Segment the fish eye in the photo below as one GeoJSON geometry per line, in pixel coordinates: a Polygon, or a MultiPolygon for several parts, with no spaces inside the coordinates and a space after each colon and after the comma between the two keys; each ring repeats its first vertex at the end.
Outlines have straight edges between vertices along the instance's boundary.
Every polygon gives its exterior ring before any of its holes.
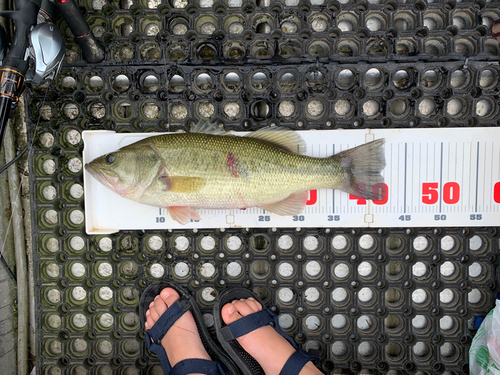
{"type": "Polygon", "coordinates": [[[115,156],[114,154],[110,154],[106,156],[105,160],[107,164],[112,164],[115,160],[115,156]]]}

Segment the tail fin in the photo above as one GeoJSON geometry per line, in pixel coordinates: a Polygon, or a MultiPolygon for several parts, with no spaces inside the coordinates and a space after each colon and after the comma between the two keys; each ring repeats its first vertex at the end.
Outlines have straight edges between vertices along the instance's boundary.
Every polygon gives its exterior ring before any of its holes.
{"type": "Polygon", "coordinates": [[[385,182],[380,173],[384,168],[386,164],[385,160],[384,147],[385,139],[379,139],[341,152],[334,156],[340,158],[341,165],[347,174],[342,187],[340,189],[361,198],[367,199],[378,200],[386,199],[387,189],[374,185],[385,182]]]}

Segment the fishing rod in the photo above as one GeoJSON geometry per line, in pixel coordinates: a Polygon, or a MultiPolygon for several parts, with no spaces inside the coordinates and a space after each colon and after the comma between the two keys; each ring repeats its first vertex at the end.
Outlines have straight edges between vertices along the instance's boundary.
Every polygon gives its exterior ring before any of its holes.
{"type": "Polygon", "coordinates": [[[29,33],[36,24],[38,12],[41,4],[39,0],[16,0],[15,5],[16,10],[2,11],[0,15],[12,19],[15,23],[16,28],[15,37],[10,49],[3,60],[0,70],[0,146],[2,143],[6,127],[12,108],[16,105],[23,90],[25,77],[29,66],[27,55],[27,51],[29,46],[29,33]]]}
{"type": "MultiPolygon", "coordinates": [[[[56,26],[51,22],[53,17],[53,5],[46,0],[15,0],[15,10],[0,11],[0,15],[15,21],[15,36],[9,51],[5,53],[9,46],[7,33],[0,29],[0,56],[2,63],[0,70],[0,147],[1,147],[9,117],[17,105],[19,98],[23,91],[25,81],[38,85],[48,79],[53,79],[60,70],[65,52],[64,40],[56,26]]],[[[73,34],[82,52],[83,59],[89,63],[97,63],[103,61],[105,57],[105,52],[103,47],[95,37],[79,10],[74,0],[55,0],[55,7],[65,20],[73,34]]]]}
{"type": "Polygon", "coordinates": [[[56,8],[68,25],[74,36],[76,42],[79,46],[82,52],[83,59],[88,63],[98,63],[103,61],[105,57],[105,51],[101,43],[96,38],[90,29],[88,24],[83,17],[74,0],[55,0],[56,8]]]}

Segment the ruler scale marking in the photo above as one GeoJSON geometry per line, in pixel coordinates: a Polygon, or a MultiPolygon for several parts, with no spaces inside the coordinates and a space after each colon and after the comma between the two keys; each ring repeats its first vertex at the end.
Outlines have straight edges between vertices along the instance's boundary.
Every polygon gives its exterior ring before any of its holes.
{"type": "MultiPolygon", "coordinates": [[[[429,167],[430,166],[426,165],[426,171],[425,180],[428,181],[428,177],[429,167]]],[[[427,143],[426,145],[426,155],[428,155],[429,150],[429,146],[427,143]]],[[[427,156],[426,158],[426,164],[428,163],[427,156]]],[[[422,155],[421,156],[422,158],[422,155]]]]}
{"type": "MultiPolygon", "coordinates": [[[[447,173],[446,177],[446,181],[455,181],[455,179],[452,179],[450,175],[450,165],[451,155],[450,157],[451,149],[450,142],[448,142],[447,147],[447,155],[448,153],[447,160],[448,165],[446,168],[446,173],[447,173]]],[[[446,212],[455,212],[455,207],[457,206],[450,206],[452,207],[447,207],[446,212]]]]}
{"type": "MultiPolygon", "coordinates": [[[[332,213],[335,213],[335,190],[336,192],[335,188],[332,192],[332,213]]],[[[333,148],[333,153],[331,154],[335,154],[335,144],[332,144],[333,148]]]]}
{"type": "MultiPolygon", "coordinates": [[[[489,175],[491,176],[491,178],[488,191],[488,196],[493,196],[493,191],[494,179],[493,174],[494,176],[494,157],[495,145],[493,141],[491,143],[492,152],[491,153],[491,171],[489,175]]],[[[493,212],[493,208],[494,206],[492,204],[491,208],[491,212],[493,212]]]]}
{"type": "Polygon", "coordinates": [[[479,172],[479,168],[480,148],[480,144],[481,143],[477,142],[477,152],[476,171],[476,175],[475,194],[475,211],[477,214],[478,210],[478,192],[479,172]]]}
{"type": "MultiPolygon", "coordinates": [[[[419,179],[418,186],[418,191],[417,195],[420,193],[422,184],[422,180],[420,170],[418,172],[419,179]]],[[[419,143],[418,157],[417,160],[421,160],[422,159],[421,152],[421,143],[419,143]]],[[[421,205],[418,205],[418,211],[416,212],[420,213],[421,211],[421,205]]],[[[416,202],[420,202],[419,201],[418,197],[416,202]]],[[[415,166],[414,164],[415,169],[417,169],[415,166]]]]}
{"type": "MultiPolygon", "coordinates": [[[[458,143],[455,143],[455,157],[458,153],[458,143]]],[[[455,163],[455,177],[457,177],[457,164],[459,163],[455,163]]]]}
{"type": "MultiPolygon", "coordinates": [[[[414,179],[414,175],[412,172],[411,177],[411,182],[412,180],[411,188],[411,192],[410,197],[411,201],[410,205],[413,205],[414,203],[414,198],[413,200],[414,192],[413,185],[414,179]]],[[[415,147],[413,142],[411,143],[412,153],[412,167],[413,169],[415,154],[414,156],[415,151],[415,147]]],[[[413,211],[416,211],[415,207],[413,211]]]]}
{"type": "Polygon", "coordinates": [[[483,160],[484,158],[483,170],[485,183],[483,184],[482,203],[482,209],[485,213],[489,211],[489,206],[488,208],[486,201],[485,203],[486,189],[487,183],[489,178],[486,174],[486,163],[487,151],[488,147],[487,142],[484,142],[484,151],[483,160]]]}
{"type": "MultiPolygon", "coordinates": [[[[400,160],[399,153],[399,142],[397,145],[398,150],[397,151],[397,160],[396,177],[396,190],[398,193],[396,196],[396,207],[400,206],[399,205],[399,180],[397,177],[399,170],[399,164],[400,160]]],[[[391,144],[391,160],[395,160],[393,158],[393,148],[391,144]]],[[[392,168],[391,169],[392,171],[392,168]]]]}
{"type": "Polygon", "coordinates": [[[443,192],[442,182],[443,170],[443,142],[441,142],[440,149],[440,180],[439,184],[440,188],[439,209],[439,213],[443,212],[442,211],[442,206],[443,198],[442,200],[443,192]]]}
{"type": "Polygon", "coordinates": [[[407,144],[405,141],[405,149],[404,153],[405,157],[404,166],[404,206],[403,213],[407,214],[406,213],[406,203],[407,185],[407,144]]]}
{"type": "MultiPolygon", "coordinates": [[[[462,176],[462,181],[465,181],[465,176],[466,178],[464,167],[465,169],[466,160],[468,161],[466,162],[470,161],[470,156],[469,154],[469,158],[466,158],[466,145],[468,142],[464,143],[463,142],[462,162],[461,161],[462,169],[462,173],[461,178],[462,176]]],[[[470,193],[469,195],[470,189],[470,178],[467,180],[469,184],[467,191],[467,200],[464,199],[463,208],[465,210],[467,210],[467,207],[470,202],[470,193]]],[[[470,174],[470,169],[469,172],[470,174]]]]}

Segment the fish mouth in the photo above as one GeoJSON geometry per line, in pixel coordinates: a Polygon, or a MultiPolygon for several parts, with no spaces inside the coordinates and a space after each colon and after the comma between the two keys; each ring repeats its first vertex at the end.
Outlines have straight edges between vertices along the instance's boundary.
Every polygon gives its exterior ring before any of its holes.
{"type": "Polygon", "coordinates": [[[114,191],[115,190],[114,186],[111,182],[110,178],[105,174],[98,168],[96,168],[93,164],[89,163],[88,163],[86,164],[85,165],[85,170],[87,170],[92,176],[93,177],[109,189],[114,191]]]}

